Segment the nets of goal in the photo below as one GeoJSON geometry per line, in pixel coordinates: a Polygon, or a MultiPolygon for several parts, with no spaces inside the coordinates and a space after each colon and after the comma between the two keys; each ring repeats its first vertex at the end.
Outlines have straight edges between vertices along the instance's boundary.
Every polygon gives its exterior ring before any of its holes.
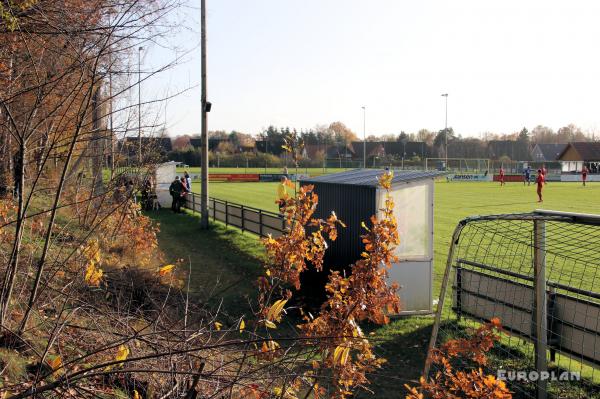
{"type": "MultiPolygon", "coordinates": [[[[600,397],[600,216],[544,211],[537,211],[532,213],[475,217],[463,220],[456,228],[450,247],[430,349],[438,347],[449,339],[466,336],[470,330],[495,317],[500,319],[503,329],[499,342],[490,353],[486,372],[504,379],[516,397],[532,398],[537,397],[583,398],[600,397]]],[[[428,357],[427,370],[430,376],[437,370],[428,357]]]]}

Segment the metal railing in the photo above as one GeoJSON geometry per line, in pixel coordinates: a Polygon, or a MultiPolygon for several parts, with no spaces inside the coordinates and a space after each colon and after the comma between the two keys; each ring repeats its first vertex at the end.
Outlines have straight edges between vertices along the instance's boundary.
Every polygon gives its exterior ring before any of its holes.
{"type": "MultiPolygon", "coordinates": [[[[222,222],[229,226],[233,226],[239,228],[243,231],[247,231],[263,237],[270,235],[273,237],[277,237],[283,234],[285,230],[285,222],[282,216],[277,213],[210,197],[209,200],[209,215],[213,220],[222,222]]],[[[186,201],[184,207],[195,212],[200,212],[201,200],[200,194],[194,193],[189,193],[186,197],[186,201]]]]}

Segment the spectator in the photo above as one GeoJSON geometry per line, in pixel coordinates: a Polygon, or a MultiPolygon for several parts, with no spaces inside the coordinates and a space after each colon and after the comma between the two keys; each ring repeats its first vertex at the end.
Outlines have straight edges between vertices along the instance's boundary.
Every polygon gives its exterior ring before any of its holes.
{"type": "Polygon", "coordinates": [[[186,169],[184,172],[185,181],[187,186],[188,191],[191,192],[192,190],[192,180],[186,169]]]}
{"type": "Polygon", "coordinates": [[[182,213],[181,208],[183,206],[185,206],[186,202],[187,194],[192,191],[188,188],[186,179],[185,177],[181,177],[180,181],[182,189],[181,192],[180,197],[179,212],[182,213]]]}
{"type": "Polygon", "coordinates": [[[181,204],[181,196],[183,188],[182,184],[178,176],[171,184],[169,188],[169,192],[172,197],[172,205],[171,209],[176,213],[180,213],[181,212],[180,208],[181,204]]]}

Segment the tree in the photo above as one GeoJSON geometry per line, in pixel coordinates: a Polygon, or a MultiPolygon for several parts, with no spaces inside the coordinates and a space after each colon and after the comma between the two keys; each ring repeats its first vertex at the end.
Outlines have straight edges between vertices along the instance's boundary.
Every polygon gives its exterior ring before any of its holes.
{"type": "Polygon", "coordinates": [[[524,127],[523,128],[519,133],[518,137],[518,141],[522,142],[523,143],[529,143],[529,134],[528,130],[524,127]]]}
{"type": "Polygon", "coordinates": [[[358,136],[342,122],[337,121],[330,124],[329,128],[333,133],[335,142],[341,145],[349,145],[353,141],[359,141],[358,136]]]}
{"type": "Polygon", "coordinates": [[[178,136],[174,139],[172,140],[172,144],[173,150],[181,150],[185,148],[190,146],[190,136],[186,135],[181,135],[183,136],[178,136]]]}
{"type": "Polygon", "coordinates": [[[450,128],[440,130],[435,137],[433,145],[437,150],[438,154],[440,157],[446,154],[446,143],[450,144],[450,143],[456,139],[452,127],[448,127],[450,128]],[[447,140],[445,139],[447,135],[447,140]]]}
{"type": "Polygon", "coordinates": [[[582,141],[587,141],[587,137],[585,135],[581,130],[581,129],[573,124],[569,124],[569,125],[559,128],[557,132],[556,137],[557,142],[564,143],[582,141]]]}
{"type": "Polygon", "coordinates": [[[416,136],[416,140],[422,142],[424,142],[429,146],[433,145],[435,138],[435,134],[426,129],[422,129],[420,130],[419,130],[416,136]]]}
{"type": "Polygon", "coordinates": [[[554,131],[550,128],[542,125],[538,125],[532,129],[531,134],[531,141],[536,144],[543,143],[557,143],[554,131]]]}

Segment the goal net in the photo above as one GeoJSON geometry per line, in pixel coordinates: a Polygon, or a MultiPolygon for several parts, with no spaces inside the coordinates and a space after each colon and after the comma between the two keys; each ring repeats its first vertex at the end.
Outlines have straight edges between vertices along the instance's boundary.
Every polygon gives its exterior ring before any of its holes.
{"type": "MultiPolygon", "coordinates": [[[[472,329],[494,318],[499,318],[503,328],[501,339],[490,352],[486,372],[505,380],[515,397],[534,398],[556,397],[575,398],[598,397],[600,385],[600,216],[544,211],[537,211],[532,213],[474,217],[461,221],[454,232],[447,260],[430,348],[437,348],[449,339],[464,337],[472,329]]],[[[428,357],[426,369],[430,376],[438,370],[428,357]]]]}

